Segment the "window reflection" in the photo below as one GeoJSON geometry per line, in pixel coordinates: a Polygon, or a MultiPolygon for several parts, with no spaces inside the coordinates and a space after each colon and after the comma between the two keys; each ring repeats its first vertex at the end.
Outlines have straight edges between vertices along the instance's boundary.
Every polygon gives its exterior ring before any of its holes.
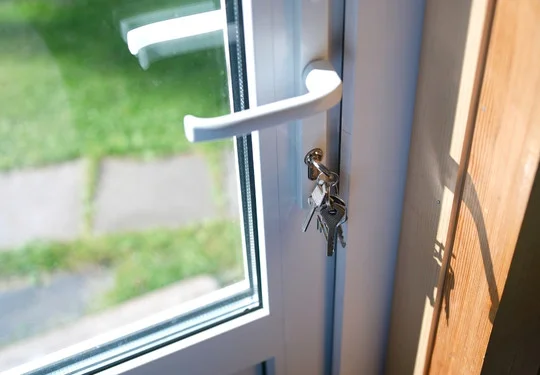
{"type": "Polygon", "coordinates": [[[5,0],[0,5],[0,202],[0,371],[64,348],[191,299],[235,283],[245,277],[239,214],[237,174],[232,141],[193,146],[185,140],[181,123],[186,113],[210,117],[230,112],[230,100],[224,29],[226,23],[224,9],[217,1],[5,0]]]}
{"type": "MultiPolygon", "coordinates": [[[[226,28],[226,14],[223,8],[216,10],[193,14],[194,6],[176,8],[165,11],[150,12],[127,18],[120,21],[120,30],[131,54],[137,56],[142,69],[148,69],[151,63],[166,58],[187,53],[219,47],[223,45],[223,33],[226,28]]],[[[196,9],[203,7],[211,7],[213,3],[197,4],[196,9]]]]}

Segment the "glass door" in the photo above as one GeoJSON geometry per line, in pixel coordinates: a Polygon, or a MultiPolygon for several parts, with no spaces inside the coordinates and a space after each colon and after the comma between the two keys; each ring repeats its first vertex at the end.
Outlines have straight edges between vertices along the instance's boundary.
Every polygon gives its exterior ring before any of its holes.
{"type": "Polygon", "coordinates": [[[280,126],[211,142],[191,143],[184,137],[183,117],[215,118],[302,94],[305,89],[301,71],[312,59],[328,58],[328,41],[311,34],[307,43],[299,41],[316,25],[329,26],[330,6],[326,1],[311,9],[299,2],[197,1],[8,0],[0,4],[0,106],[0,331],[0,369],[15,374],[82,374],[102,372],[177,373],[178,365],[187,373],[230,373],[270,359],[278,372],[307,366],[302,358],[286,359],[285,344],[305,336],[307,353],[324,353],[312,366],[322,372],[327,365],[329,308],[328,280],[332,278],[332,261],[325,257],[323,237],[313,235],[298,239],[305,209],[302,196],[309,187],[300,177],[303,160],[297,158],[311,147],[324,145],[328,116],[319,114],[303,121],[280,126]],[[302,310],[320,309],[308,323],[301,321],[302,310]]]}

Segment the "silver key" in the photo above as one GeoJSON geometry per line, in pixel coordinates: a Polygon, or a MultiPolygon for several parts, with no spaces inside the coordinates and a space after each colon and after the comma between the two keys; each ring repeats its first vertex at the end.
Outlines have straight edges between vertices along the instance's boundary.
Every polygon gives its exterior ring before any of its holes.
{"type": "Polygon", "coordinates": [[[318,183],[315,187],[308,200],[310,207],[308,214],[305,219],[302,226],[302,232],[306,232],[313,217],[317,209],[321,207],[325,202],[327,194],[326,189],[326,185],[318,183]]]}
{"type": "Polygon", "coordinates": [[[342,206],[346,209],[346,204],[344,200],[336,193],[337,194],[333,194],[329,197],[333,204],[334,203],[338,204],[342,206]]]}
{"type": "Polygon", "coordinates": [[[346,214],[345,208],[339,204],[331,204],[324,206],[320,209],[319,214],[323,223],[327,230],[327,256],[332,256],[335,251],[337,236],[338,228],[342,223],[342,221],[346,214]]]}
{"type": "Polygon", "coordinates": [[[320,215],[317,215],[317,230],[324,235],[324,236],[326,240],[328,236],[328,232],[326,227],[324,223],[323,223],[320,215]]]}
{"type": "Polygon", "coordinates": [[[314,189],[311,194],[311,197],[315,203],[316,207],[321,207],[326,200],[327,200],[328,194],[328,188],[325,182],[323,181],[318,181],[314,189]]]}
{"type": "Polygon", "coordinates": [[[346,222],[348,218],[347,213],[347,206],[343,199],[337,195],[335,194],[330,197],[332,205],[339,205],[345,212],[345,213],[341,221],[338,226],[340,226],[346,222]]]}
{"type": "Polygon", "coordinates": [[[332,205],[340,205],[343,209],[346,212],[337,227],[337,233],[338,239],[340,243],[343,248],[346,247],[346,243],[344,239],[343,230],[342,226],[347,220],[347,208],[346,204],[341,197],[339,197],[337,193],[331,196],[332,205]]]}
{"type": "Polygon", "coordinates": [[[310,208],[308,214],[305,219],[302,226],[302,231],[305,232],[306,232],[312,219],[317,208],[314,201],[311,196],[309,197],[308,198],[308,202],[310,206],[310,208]]]}
{"type": "Polygon", "coordinates": [[[340,243],[340,244],[344,249],[346,246],[346,244],[343,233],[343,229],[341,225],[339,227],[338,225],[337,231],[338,239],[340,243]]]}

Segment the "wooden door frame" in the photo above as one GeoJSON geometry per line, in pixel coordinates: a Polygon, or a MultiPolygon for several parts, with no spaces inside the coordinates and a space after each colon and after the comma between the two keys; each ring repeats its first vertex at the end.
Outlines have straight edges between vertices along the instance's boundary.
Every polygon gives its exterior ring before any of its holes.
{"type": "MultiPolygon", "coordinates": [[[[469,175],[468,171],[482,83],[493,18],[495,13],[495,0],[477,0],[448,2],[435,0],[427,3],[424,25],[424,35],[408,174],[394,294],[392,319],[386,366],[387,373],[392,374],[428,372],[443,302],[448,293],[451,271],[449,264],[453,262],[452,251],[458,225],[463,225],[465,215],[459,215],[465,183],[469,175]]],[[[492,281],[496,281],[501,295],[509,264],[514,248],[509,246],[506,259],[496,266],[492,281]]],[[[523,189],[519,190],[520,202],[526,204],[533,178],[523,179],[523,189]]],[[[513,236],[519,229],[525,208],[514,212],[516,221],[508,232],[513,236]]],[[[475,140],[477,147],[473,151],[473,165],[489,159],[488,155],[478,158],[479,137],[475,140]]],[[[482,330],[484,338],[477,351],[484,352],[487,345],[486,337],[491,331],[491,326],[482,330]]],[[[538,144],[533,142],[529,146],[538,165],[538,144]]],[[[479,211],[482,202],[478,200],[478,208],[462,206],[461,210],[479,211]]],[[[483,358],[478,355],[473,367],[477,369],[483,358]]],[[[450,355],[447,351],[439,354],[439,358],[450,355]]],[[[488,142],[495,145],[495,139],[488,142]]],[[[471,192],[470,186],[464,190],[471,192]]]]}
{"type": "Polygon", "coordinates": [[[491,17],[488,13],[489,0],[427,0],[424,16],[423,34],[413,127],[412,131],[400,237],[397,258],[389,337],[385,363],[387,374],[419,374],[423,372],[431,323],[436,297],[436,287],[441,266],[443,251],[449,228],[452,206],[468,120],[481,51],[486,22],[491,17]]]}

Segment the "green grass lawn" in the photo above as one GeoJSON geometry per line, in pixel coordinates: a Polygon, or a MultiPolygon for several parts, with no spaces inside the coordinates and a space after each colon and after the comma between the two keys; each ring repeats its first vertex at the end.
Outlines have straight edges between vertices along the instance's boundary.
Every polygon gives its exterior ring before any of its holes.
{"type": "MultiPolygon", "coordinates": [[[[129,156],[148,158],[181,153],[200,152],[208,158],[214,171],[223,148],[233,145],[230,141],[199,145],[188,144],[184,136],[182,123],[184,115],[215,116],[229,112],[227,82],[223,47],[172,57],[155,62],[146,71],[141,68],[136,57],[131,55],[120,33],[119,20],[125,16],[195,2],[183,0],[123,1],[115,0],[7,0],[0,3],[0,170],[40,166],[83,157],[89,159],[90,183],[86,190],[87,221],[91,223],[92,199],[101,157],[108,156],[129,156]]],[[[219,221],[173,230],[157,229],[144,232],[95,237],[91,235],[91,224],[85,237],[70,243],[32,243],[17,251],[0,252],[0,277],[35,277],[60,270],[75,270],[94,264],[110,267],[116,275],[115,287],[104,297],[103,306],[112,305],[179,280],[202,273],[218,275],[227,270],[242,272],[241,243],[239,226],[230,222],[219,221]]],[[[220,3],[213,0],[213,7],[220,3]]]]}
{"type": "Polygon", "coordinates": [[[142,232],[116,234],[82,239],[70,243],[38,242],[30,243],[16,251],[0,252],[0,275],[7,277],[29,278],[39,283],[44,275],[60,270],[77,271],[89,266],[99,265],[110,268],[115,276],[114,286],[98,303],[100,308],[107,307],[181,280],[200,274],[211,274],[219,277],[225,271],[228,275],[227,282],[240,280],[243,276],[242,263],[242,246],[239,234],[240,230],[238,224],[227,221],[214,221],[189,226],[181,229],[159,229],[142,232]]]}
{"type": "Polygon", "coordinates": [[[145,71],[139,66],[137,58],[130,53],[120,33],[118,20],[135,9],[155,10],[179,6],[188,1],[158,1],[132,2],[113,0],[12,0],[0,2],[0,165],[0,169],[48,164],[84,156],[131,155],[151,157],[175,153],[223,147],[222,143],[197,147],[185,141],[182,124],[184,115],[189,113],[204,116],[214,116],[228,112],[228,98],[223,47],[168,58],[154,63],[145,71]]]}

